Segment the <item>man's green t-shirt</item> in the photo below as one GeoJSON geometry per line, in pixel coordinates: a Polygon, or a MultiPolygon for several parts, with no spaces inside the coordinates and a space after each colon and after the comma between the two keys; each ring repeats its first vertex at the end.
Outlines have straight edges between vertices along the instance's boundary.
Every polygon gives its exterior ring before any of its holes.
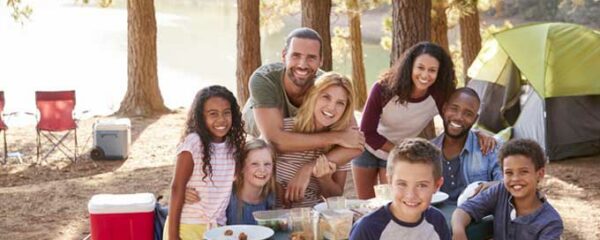
{"type": "MultiPolygon", "coordinates": [[[[245,124],[245,129],[248,134],[259,138],[260,133],[256,125],[252,108],[277,108],[281,110],[284,118],[294,117],[297,113],[299,106],[296,106],[291,103],[284,89],[283,82],[285,71],[285,65],[282,63],[272,63],[259,67],[251,76],[249,82],[249,90],[250,96],[242,111],[245,124]]],[[[319,70],[317,76],[321,75],[323,71],[319,70]]]]}

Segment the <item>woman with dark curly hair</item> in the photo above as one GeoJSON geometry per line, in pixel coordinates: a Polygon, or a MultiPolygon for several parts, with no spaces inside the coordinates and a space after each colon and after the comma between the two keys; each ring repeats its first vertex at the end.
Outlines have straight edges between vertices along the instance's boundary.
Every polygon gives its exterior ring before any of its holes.
{"type": "Polygon", "coordinates": [[[456,87],[456,83],[452,60],[445,50],[437,45],[427,42],[420,42],[405,51],[390,69],[381,75],[373,87],[366,103],[361,123],[361,129],[364,133],[366,139],[365,152],[353,161],[353,175],[358,197],[363,200],[375,197],[373,187],[379,179],[380,183],[387,183],[386,174],[387,156],[391,149],[402,140],[406,138],[416,137],[442,108],[447,99],[456,87]]]}
{"type": "Polygon", "coordinates": [[[223,86],[211,86],[203,89],[198,92],[190,109],[181,141],[177,148],[177,157],[171,189],[171,197],[168,218],[164,233],[165,239],[202,239],[205,231],[210,228],[219,225],[226,225],[226,211],[232,190],[236,163],[240,161],[245,141],[245,135],[241,113],[234,95],[223,86]],[[194,189],[201,201],[193,203],[184,203],[186,187],[194,189]]]}

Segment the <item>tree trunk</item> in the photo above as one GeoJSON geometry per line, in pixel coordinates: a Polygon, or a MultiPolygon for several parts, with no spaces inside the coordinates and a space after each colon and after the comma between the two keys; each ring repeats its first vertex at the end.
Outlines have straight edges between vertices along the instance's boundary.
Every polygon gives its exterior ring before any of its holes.
{"type": "Polygon", "coordinates": [[[392,3],[393,30],[392,35],[392,51],[390,57],[390,65],[407,49],[413,45],[421,41],[429,41],[431,33],[430,23],[431,7],[431,1],[395,0],[392,3]]]}
{"type": "Polygon", "coordinates": [[[320,34],[323,41],[322,48],[322,54],[323,64],[321,68],[326,71],[332,71],[332,51],[331,46],[330,25],[330,21],[331,9],[332,5],[331,0],[301,0],[302,16],[302,26],[312,28],[320,34]]]}
{"type": "Polygon", "coordinates": [[[237,94],[238,104],[243,107],[249,96],[248,82],[251,75],[261,64],[260,37],[259,14],[259,0],[237,0],[238,6],[237,35],[237,68],[236,72],[237,82],[237,94]]]}
{"type": "Polygon", "coordinates": [[[504,1],[496,1],[494,6],[495,12],[494,16],[495,18],[499,18],[503,16],[504,6],[504,1]]]}
{"type": "Polygon", "coordinates": [[[431,29],[432,29],[431,34],[431,38],[432,42],[438,44],[443,48],[449,53],[448,29],[447,22],[447,16],[446,11],[448,7],[447,0],[434,0],[432,6],[431,29]]]}
{"type": "MultiPolygon", "coordinates": [[[[432,2],[429,0],[424,1],[404,0],[394,0],[392,3],[393,11],[392,15],[393,17],[392,50],[390,58],[390,65],[406,50],[415,44],[422,41],[429,41],[431,38],[431,21],[430,21],[432,2]]],[[[435,136],[435,127],[432,120],[420,135],[429,139],[430,138],[432,130],[435,136]]]]}
{"type": "Polygon", "coordinates": [[[352,75],[353,85],[355,92],[355,106],[356,110],[362,111],[367,97],[367,89],[365,77],[365,72],[363,56],[360,16],[361,16],[358,0],[347,0],[347,5],[350,30],[350,41],[352,61],[352,75]]]}
{"type": "Polygon", "coordinates": [[[465,80],[465,87],[470,79],[467,76],[467,71],[470,66],[475,59],[477,55],[481,48],[481,40],[479,24],[479,16],[477,8],[477,1],[473,1],[473,4],[467,6],[472,9],[468,15],[464,15],[460,17],[459,21],[460,27],[461,47],[463,62],[463,73],[465,80]]]}
{"type": "Polygon", "coordinates": [[[117,114],[128,116],[151,116],[168,112],[170,111],[164,104],[160,91],[158,82],[157,71],[156,37],[157,30],[154,5],[153,1],[147,0],[128,0],[127,4],[128,12],[128,87],[124,98],[121,103],[117,114]]]}

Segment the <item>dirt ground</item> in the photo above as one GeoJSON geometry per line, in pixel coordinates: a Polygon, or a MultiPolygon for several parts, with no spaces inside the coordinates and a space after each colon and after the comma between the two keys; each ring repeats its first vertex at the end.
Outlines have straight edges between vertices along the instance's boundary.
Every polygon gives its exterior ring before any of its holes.
{"type": "MultiPolygon", "coordinates": [[[[174,149],[179,139],[185,116],[185,110],[177,109],[174,113],[155,118],[146,119],[136,118],[132,119],[132,131],[131,154],[126,161],[92,161],[88,155],[92,144],[92,124],[97,118],[80,121],[78,134],[80,157],[76,163],[72,163],[60,153],[50,155],[46,161],[36,164],[36,134],[33,126],[12,128],[6,133],[10,152],[21,152],[24,163],[19,163],[16,158],[9,158],[8,163],[0,166],[0,217],[0,239],[82,239],[89,234],[89,218],[87,210],[87,204],[92,195],[100,193],[125,193],[150,192],[156,195],[167,195],[172,172],[174,157],[174,149]]],[[[565,231],[563,239],[600,239],[600,156],[552,162],[547,169],[547,175],[541,187],[555,208],[560,212],[565,223],[565,231]]],[[[350,197],[356,196],[350,176],[346,189],[346,195],[350,197]]]]}

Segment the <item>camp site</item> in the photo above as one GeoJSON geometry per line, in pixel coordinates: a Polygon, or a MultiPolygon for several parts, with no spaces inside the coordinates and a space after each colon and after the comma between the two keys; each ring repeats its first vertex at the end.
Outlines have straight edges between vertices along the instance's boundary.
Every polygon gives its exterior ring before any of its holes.
{"type": "Polygon", "coordinates": [[[0,0],[0,202],[0,239],[353,239],[397,239],[385,233],[404,232],[407,239],[600,239],[600,2],[595,0],[522,1],[510,0],[282,0],[0,0]],[[434,229],[422,231],[418,224],[434,229]],[[368,225],[377,221],[389,224],[368,225]]]}

